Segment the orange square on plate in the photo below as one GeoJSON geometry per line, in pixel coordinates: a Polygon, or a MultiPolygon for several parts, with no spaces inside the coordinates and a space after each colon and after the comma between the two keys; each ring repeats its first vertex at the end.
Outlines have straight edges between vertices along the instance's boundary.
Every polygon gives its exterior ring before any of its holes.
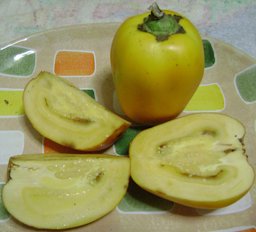
{"type": "Polygon", "coordinates": [[[91,75],[94,73],[95,67],[95,57],[93,52],[72,51],[59,51],[56,56],[55,59],[55,65],[54,70],[56,75],[67,76],[86,76],[91,75]]]}

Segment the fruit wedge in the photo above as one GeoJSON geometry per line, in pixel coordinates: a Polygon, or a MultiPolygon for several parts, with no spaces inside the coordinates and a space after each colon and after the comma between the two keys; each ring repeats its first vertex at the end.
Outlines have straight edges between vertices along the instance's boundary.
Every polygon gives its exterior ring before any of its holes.
{"type": "Polygon", "coordinates": [[[248,163],[243,142],[243,138],[245,134],[245,129],[239,121],[223,114],[215,114],[204,113],[200,114],[193,114],[179,118],[143,131],[136,136],[130,145],[131,175],[133,179],[139,186],[152,193],[169,200],[188,206],[199,208],[217,208],[226,206],[236,201],[248,192],[253,183],[254,177],[254,170],[248,163]]]}
{"type": "Polygon", "coordinates": [[[129,127],[130,123],[106,109],[85,93],[74,86],[66,80],[62,78],[46,72],[41,72],[38,76],[30,81],[25,88],[23,97],[25,113],[35,129],[44,136],[57,143],[77,150],[88,151],[97,151],[105,149],[113,144],[120,134],[126,130],[129,127]]]}
{"type": "Polygon", "coordinates": [[[34,154],[32,155],[22,155],[12,157],[9,162],[9,179],[3,189],[3,201],[6,208],[12,216],[21,222],[32,227],[48,229],[59,229],[70,228],[86,224],[96,220],[102,217],[112,211],[122,198],[126,192],[128,184],[130,172],[130,160],[126,157],[121,157],[110,155],[98,155],[52,154],[44,155],[34,154]]]}

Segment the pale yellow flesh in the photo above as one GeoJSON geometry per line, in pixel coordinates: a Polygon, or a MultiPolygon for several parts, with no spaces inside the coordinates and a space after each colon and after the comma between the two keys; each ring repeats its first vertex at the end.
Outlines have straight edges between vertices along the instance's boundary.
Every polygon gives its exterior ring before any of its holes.
{"type": "Polygon", "coordinates": [[[3,201],[6,208],[14,217],[25,224],[38,228],[53,229],[59,229],[75,227],[89,223],[100,218],[113,210],[123,197],[127,189],[130,173],[130,162],[128,158],[109,155],[62,155],[50,154],[48,155],[24,155],[11,158],[9,165],[10,171],[10,179],[3,189],[3,201]]]}
{"type": "Polygon", "coordinates": [[[252,167],[248,164],[244,146],[241,141],[245,133],[244,127],[237,120],[221,114],[194,114],[177,119],[144,131],[137,135],[131,144],[130,148],[131,168],[131,175],[135,182],[143,188],[157,195],[175,202],[189,206],[201,208],[217,208],[226,206],[236,201],[249,191],[254,179],[254,172],[252,167]]]}
{"type": "Polygon", "coordinates": [[[106,109],[85,93],[81,91],[63,78],[57,77],[52,74],[45,72],[41,72],[38,76],[30,81],[27,85],[25,89],[23,98],[24,102],[25,113],[35,129],[44,136],[58,143],[78,150],[89,151],[95,151],[104,149],[112,144],[122,132],[128,128],[130,123],[106,109]]]}

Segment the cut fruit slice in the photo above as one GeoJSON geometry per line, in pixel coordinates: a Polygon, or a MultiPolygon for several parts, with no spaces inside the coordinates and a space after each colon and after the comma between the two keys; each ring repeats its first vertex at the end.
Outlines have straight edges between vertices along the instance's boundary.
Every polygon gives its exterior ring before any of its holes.
{"type": "Polygon", "coordinates": [[[113,144],[120,134],[126,130],[129,127],[130,123],[106,109],[89,96],[62,78],[46,72],[41,72],[38,76],[30,81],[25,88],[23,97],[25,113],[35,129],[41,134],[57,143],[77,150],[88,151],[97,151],[105,149],[113,144]]]}
{"type": "Polygon", "coordinates": [[[9,180],[3,188],[3,201],[6,208],[15,218],[23,223],[36,228],[55,229],[61,229],[74,227],[86,224],[96,220],[102,217],[114,209],[126,192],[130,174],[130,163],[129,158],[110,155],[92,155],[56,154],[40,155],[22,155],[12,157],[9,162],[9,180]]]}
{"type": "Polygon", "coordinates": [[[245,130],[242,124],[238,121],[228,116],[220,114],[208,114],[193,114],[179,118],[143,131],[137,135],[130,145],[131,175],[134,181],[140,186],[146,190],[159,196],[184,205],[199,208],[217,208],[226,206],[236,201],[248,192],[253,183],[254,177],[254,170],[248,163],[243,142],[243,138],[245,134],[245,130]]]}

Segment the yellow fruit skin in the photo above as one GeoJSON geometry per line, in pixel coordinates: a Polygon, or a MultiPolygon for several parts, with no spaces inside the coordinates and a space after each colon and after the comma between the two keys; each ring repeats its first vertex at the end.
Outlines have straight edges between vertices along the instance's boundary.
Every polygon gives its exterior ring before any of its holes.
{"type": "MultiPolygon", "coordinates": [[[[140,31],[137,28],[149,14],[148,12],[143,14],[134,16],[129,18],[123,22],[117,31],[112,42],[111,53],[111,62],[114,85],[115,85],[117,96],[123,111],[130,119],[138,123],[151,124],[162,122],[175,117],[182,111],[190,99],[200,83],[204,72],[204,54],[202,40],[198,31],[192,23],[183,16],[179,23],[184,29],[185,33],[171,35],[167,40],[158,42],[153,34],[140,31]]],[[[164,11],[165,13],[179,15],[178,13],[171,11],[164,11]]]]}

